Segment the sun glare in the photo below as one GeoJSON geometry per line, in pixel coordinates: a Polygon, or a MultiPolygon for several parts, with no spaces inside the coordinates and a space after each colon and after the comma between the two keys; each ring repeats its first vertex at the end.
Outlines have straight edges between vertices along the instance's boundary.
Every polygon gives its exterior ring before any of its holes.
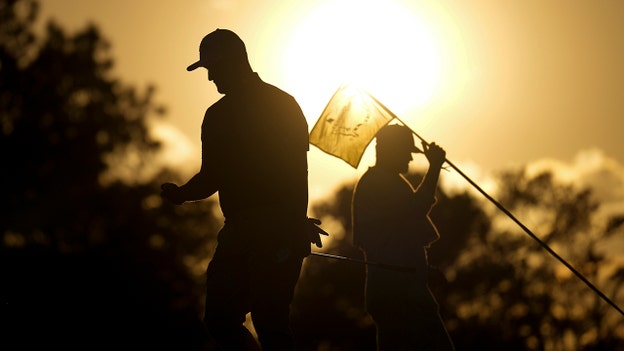
{"type": "Polygon", "coordinates": [[[297,95],[304,110],[308,107],[315,112],[323,108],[329,97],[341,84],[352,84],[368,91],[398,114],[428,102],[437,90],[440,77],[439,52],[433,37],[425,24],[412,9],[392,1],[335,0],[322,2],[310,10],[293,30],[282,63],[285,84],[297,95]]]}

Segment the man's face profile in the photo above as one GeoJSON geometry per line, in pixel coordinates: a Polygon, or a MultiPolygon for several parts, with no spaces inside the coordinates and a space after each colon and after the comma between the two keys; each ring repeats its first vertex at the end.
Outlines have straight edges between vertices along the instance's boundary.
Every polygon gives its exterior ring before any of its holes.
{"type": "Polygon", "coordinates": [[[208,80],[214,83],[219,93],[226,94],[233,92],[236,88],[236,84],[239,84],[241,73],[241,65],[239,65],[236,57],[233,57],[219,53],[217,49],[202,55],[203,67],[208,70],[208,80]]]}
{"type": "Polygon", "coordinates": [[[226,94],[231,91],[231,85],[232,77],[231,70],[231,65],[228,65],[227,61],[221,59],[217,59],[210,63],[205,64],[205,68],[207,69],[208,73],[208,80],[213,82],[217,88],[218,92],[222,94],[226,94]]]}
{"type": "Polygon", "coordinates": [[[407,150],[399,150],[391,153],[390,159],[391,163],[395,168],[398,173],[407,173],[409,168],[409,164],[413,159],[411,151],[407,150]]]}
{"type": "Polygon", "coordinates": [[[409,164],[413,159],[411,150],[404,148],[398,147],[393,147],[386,145],[381,147],[378,151],[378,164],[388,171],[392,172],[401,173],[407,173],[409,168],[409,164]]]}

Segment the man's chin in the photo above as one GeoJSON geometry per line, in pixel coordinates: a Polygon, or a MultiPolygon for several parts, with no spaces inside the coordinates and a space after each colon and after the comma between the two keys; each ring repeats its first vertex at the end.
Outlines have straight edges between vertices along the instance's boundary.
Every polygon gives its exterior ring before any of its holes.
{"type": "Polygon", "coordinates": [[[217,90],[220,94],[226,94],[228,89],[221,84],[216,84],[218,83],[212,82],[214,83],[217,90]]]}

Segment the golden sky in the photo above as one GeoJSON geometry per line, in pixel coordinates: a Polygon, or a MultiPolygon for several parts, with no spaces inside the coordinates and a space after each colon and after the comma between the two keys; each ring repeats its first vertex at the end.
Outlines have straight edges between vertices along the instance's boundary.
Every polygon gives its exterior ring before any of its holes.
{"type": "MultiPolygon", "coordinates": [[[[311,128],[340,82],[356,82],[372,93],[422,136],[443,146],[453,164],[492,170],[510,165],[530,163],[545,158],[571,162],[588,150],[599,149],[607,157],[624,164],[624,32],[621,21],[624,16],[624,1],[596,1],[400,0],[371,1],[363,0],[302,0],[298,1],[206,0],[164,1],[128,0],[46,0],[42,2],[42,19],[53,18],[70,31],[82,28],[89,22],[97,24],[111,44],[116,64],[115,72],[123,81],[141,86],[153,83],[159,88],[155,99],[169,107],[166,123],[158,128],[162,135],[176,136],[175,142],[167,144],[170,152],[195,170],[199,167],[199,130],[205,109],[220,96],[203,71],[186,72],[185,67],[197,59],[199,42],[204,35],[219,27],[235,30],[247,44],[252,65],[264,80],[288,91],[300,102],[311,128]]],[[[312,146],[310,154],[310,185],[312,192],[327,185],[324,175],[354,177],[372,163],[369,150],[357,171],[312,146]]]]}

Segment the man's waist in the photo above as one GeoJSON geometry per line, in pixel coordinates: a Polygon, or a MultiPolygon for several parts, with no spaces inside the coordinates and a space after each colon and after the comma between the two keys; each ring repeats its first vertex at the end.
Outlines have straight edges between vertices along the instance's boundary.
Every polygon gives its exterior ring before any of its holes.
{"type": "Polygon", "coordinates": [[[366,250],[367,256],[372,262],[376,262],[378,267],[387,268],[393,267],[396,270],[410,271],[421,270],[425,270],[428,264],[426,255],[423,248],[409,248],[405,250],[381,250],[382,252],[370,250],[366,250]]]}
{"type": "Polygon", "coordinates": [[[411,281],[416,281],[426,283],[428,275],[428,267],[419,267],[384,264],[377,264],[373,265],[369,264],[367,271],[367,279],[370,285],[377,285],[381,282],[390,286],[390,282],[394,281],[400,284],[405,284],[405,279],[409,279],[411,281]]]}
{"type": "Polygon", "coordinates": [[[226,223],[233,224],[237,224],[271,222],[284,222],[293,223],[304,222],[306,218],[306,211],[302,209],[297,209],[296,206],[262,206],[258,207],[254,207],[224,210],[224,215],[226,223]]]}

